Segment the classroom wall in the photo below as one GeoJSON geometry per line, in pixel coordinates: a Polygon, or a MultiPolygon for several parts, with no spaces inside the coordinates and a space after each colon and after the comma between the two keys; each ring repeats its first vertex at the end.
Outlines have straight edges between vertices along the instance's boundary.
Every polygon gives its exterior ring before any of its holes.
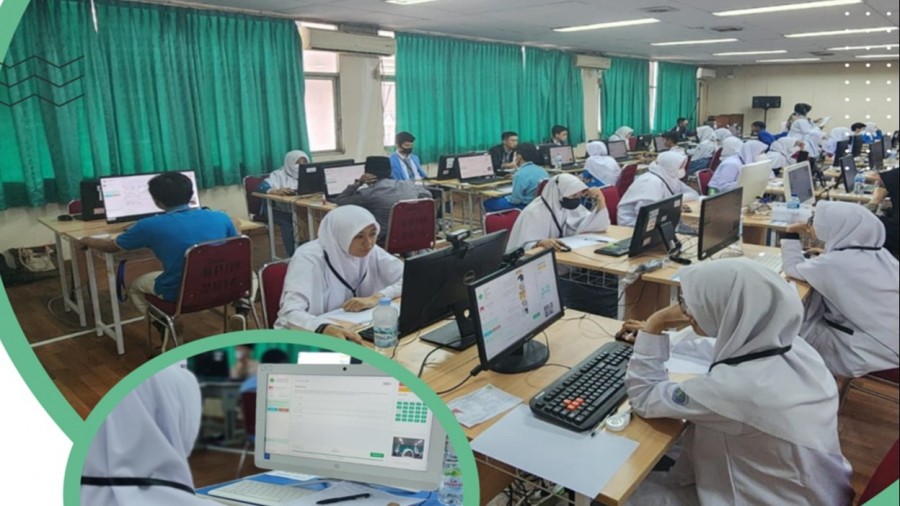
{"type": "Polygon", "coordinates": [[[716,67],[717,78],[705,81],[708,85],[707,114],[744,114],[744,131],[748,131],[752,122],[763,119],[764,110],[751,108],[751,97],[761,95],[782,97],[782,108],[769,110],[768,117],[769,131],[776,131],[792,112],[794,103],[804,102],[813,106],[810,116],[814,119],[830,115],[833,119],[825,127],[826,132],[837,126],[848,126],[854,122],[875,121],[884,132],[897,130],[898,126],[898,81],[898,62],[872,61],[867,68],[866,62],[851,62],[847,68],[844,63],[755,65],[738,67],[716,67]]]}

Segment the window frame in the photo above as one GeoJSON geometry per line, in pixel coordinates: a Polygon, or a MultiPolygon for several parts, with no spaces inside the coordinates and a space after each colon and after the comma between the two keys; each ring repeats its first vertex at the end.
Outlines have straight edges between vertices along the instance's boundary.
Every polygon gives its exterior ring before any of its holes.
{"type": "MultiPolygon", "coordinates": [[[[306,82],[310,80],[325,81],[331,81],[334,100],[333,114],[334,112],[335,144],[334,149],[315,151],[310,145],[310,155],[328,156],[345,154],[345,149],[343,143],[343,134],[341,98],[340,73],[341,70],[340,53],[336,53],[337,57],[337,70],[335,73],[323,72],[310,72],[304,71],[304,80],[305,90],[307,89],[306,82]]],[[[307,117],[307,129],[311,126],[307,117]]]]}

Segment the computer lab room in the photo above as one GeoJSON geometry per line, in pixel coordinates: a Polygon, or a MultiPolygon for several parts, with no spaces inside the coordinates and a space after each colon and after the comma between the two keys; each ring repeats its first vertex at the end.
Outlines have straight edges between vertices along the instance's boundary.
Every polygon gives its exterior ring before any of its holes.
{"type": "Polygon", "coordinates": [[[179,345],[249,328],[306,331],[371,347],[417,374],[447,402],[466,431],[479,466],[481,504],[871,504],[897,481],[900,351],[898,239],[898,7],[887,0],[644,1],[510,0],[170,1],[36,0],[28,6],[3,61],[0,116],[0,212],[3,282],[29,344],[56,385],[82,417],[129,371],[179,345]]]}

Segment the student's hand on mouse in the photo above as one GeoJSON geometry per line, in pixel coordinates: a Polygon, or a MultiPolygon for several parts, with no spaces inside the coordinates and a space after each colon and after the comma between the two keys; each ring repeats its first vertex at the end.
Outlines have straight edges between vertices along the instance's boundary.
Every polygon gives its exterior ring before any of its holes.
{"type": "Polygon", "coordinates": [[[342,309],[349,312],[360,312],[378,305],[380,297],[376,296],[372,296],[368,297],[361,297],[349,299],[342,305],[342,309]]]}
{"type": "Polygon", "coordinates": [[[623,323],[622,330],[635,333],[641,330],[643,330],[646,324],[644,321],[638,320],[629,319],[623,323]]]}
{"type": "Polygon", "coordinates": [[[569,249],[564,243],[558,240],[554,239],[546,239],[538,242],[537,247],[545,249],[554,249],[557,251],[563,251],[569,249]]]}
{"type": "Polygon", "coordinates": [[[323,334],[353,342],[357,344],[365,344],[357,332],[337,325],[327,325],[322,331],[323,334]]]}
{"type": "Polygon", "coordinates": [[[647,333],[655,335],[661,335],[664,330],[675,327],[681,327],[690,324],[690,319],[683,313],[679,304],[673,304],[654,313],[646,322],[643,330],[647,333]]]}

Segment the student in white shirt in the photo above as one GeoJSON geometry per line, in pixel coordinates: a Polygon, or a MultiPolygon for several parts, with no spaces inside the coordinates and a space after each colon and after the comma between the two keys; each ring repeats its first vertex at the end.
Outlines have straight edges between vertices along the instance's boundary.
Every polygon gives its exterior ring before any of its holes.
{"type": "Polygon", "coordinates": [[[587,147],[587,153],[589,156],[585,163],[585,173],[583,177],[591,179],[589,186],[599,186],[600,184],[590,184],[595,181],[599,181],[603,185],[615,185],[621,174],[621,168],[616,160],[608,155],[608,150],[606,144],[601,141],[591,141],[587,147]]]}
{"type": "Polygon", "coordinates": [[[349,205],[339,207],[329,212],[321,222],[317,240],[305,244],[298,248],[289,264],[275,328],[303,329],[353,341],[362,342],[357,333],[335,324],[321,315],[340,308],[355,312],[375,307],[381,297],[395,298],[400,295],[402,287],[403,263],[376,245],[379,227],[375,218],[370,212],[358,206],[349,205]]]}
{"type": "Polygon", "coordinates": [[[212,506],[217,503],[196,496],[188,459],[200,430],[201,416],[201,394],[197,380],[183,362],[164,369],[140,384],[115,407],[103,422],[89,448],[82,472],[81,504],[111,506],[151,505],[184,506],[212,506]],[[124,480],[139,480],[130,485],[124,480]]]}
{"type": "Polygon", "coordinates": [[[562,174],[549,179],[540,196],[536,197],[519,215],[510,234],[507,250],[512,251],[521,247],[527,249],[536,247],[564,249],[564,244],[556,239],[588,232],[603,232],[609,227],[610,221],[601,188],[589,188],[578,177],[568,174],[562,174]],[[596,201],[590,211],[580,204],[582,197],[588,197],[596,201]]]}
{"type": "Polygon", "coordinates": [[[836,384],[818,353],[798,336],[803,318],[803,308],[795,288],[761,264],[747,259],[723,259],[682,268],[680,277],[684,300],[652,315],[638,334],[625,379],[630,405],[641,417],[683,419],[689,423],[682,439],[684,450],[668,473],[652,473],[629,502],[634,504],[775,505],[850,505],[854,495],[850,482],[853,471],[841,452],[837,423],[838,395],[836,384]],[[697,348],[712,365],[708,373],[679,383],[671,381],[664,364],[670,357],[669,340],[662,331],[688,322],[700,336],[715,336],[698,343],[697,348]]]}
{"type": "Polygon", "coordinates": [[[685,174],[686,158],[682,152],[674,151],[667,151],[659,154],[656,161],[652,162],[647,172],[636,179],[622,197],[619,203],[617,213],[617,225],[634,227],[641,207],[681,193],[685,202],[699,199],[698,193],[681,181],[685,174]]]}
{"type": "Polygon", "coordinates": [[[711,127],[703,125],[697,128],[697,136],[700,143],[695,147],[687,152],[692,158],[687,170],[688,175],[693,174],[702,169],[708,168],[711,162],[711,158],[719,147],[716,141],[715,131],[711,127]]]}
{"type": "Polygon", "coordinates": [[[788,136],[795,139],[804,141],[806,148],[812,158],[817,157],[821,150],[820,145],[823,135],[822,131],[806,116],[812,108],[809,104],[801,103],[797,103],[794,109],[796,116],[791,123],[788,136]]]}
{"type": "Polygon", "coordinates": [[[885,225],[872,213],[856,203],[821,201],[817,204],[814,222],[814,235],[825,243],[825,253],[810,259],[805,259],[798,231],[809,232],[806,224],[792,225],[782,239],[783,270],[788,276],[808,282],[813,290],[806,304],[806,316],[800,335],[818,351],[833,374],[845,377],[859,377],[870,373],[900,367],[900,327],[897,316],[897,308],[900,303],[900,266],[897,259],[883,247],[885,240],[885,225]]]}
{"type": "MultiPolygon", "coordinates": [[[[282,167],[271,172],[256,191],[263,193],[285,196],[295,195],[299,186],[299,169],[310,162],[310,158],[305,152],[298,150],[288,152],[285,156],[282,167]]],[[[278,225],[285,249],[288,255],[292,255],[295,250],[295,241],[292,204],[277,202],[271,203],[264,200],[264,205],[273,205],[273,222],[278,225]]]]}
{"type": "Polygon", "coordinates": [[[796,163],[796,155],[804,148],[804,142],[794,138],[786,137],[782,137],[772,143],[767,154],[769,158],[773,160],[772,169],[780,169],[796,163]]]}
{"type": "Polygon", "coordinates": [[[631,137],[633,133],[633,129],[628,126],[621,126],[609,137],[609,141],[626,141],[631,137]]]}
{"type": "Polygon", "coordinates": [[[724,141],[729,138],[734,137],[734,136],[730,130],[726,128],[719,128],[714,131],[717,140],[720,146],[723,146],[724,141]]]}
{"type": "Polygon", "coordinates": [[[743,166],[757,162],[767,149],[766,145],[760,141],[752,140],[744,142],[734,136],[725,140],[723,144],[722,161],[709,183],[709,187],[713,192],[720,193],[736,187],[743,166]]]}
{"type": "Polygon", "coordinates": [[[831,130],[828,139],[823,146],[823,150],[827,155],[835,156],[838,142],[844,141],[850,139],[851,133],[851,129],[846,127],[836,127],[831,130]]]}

